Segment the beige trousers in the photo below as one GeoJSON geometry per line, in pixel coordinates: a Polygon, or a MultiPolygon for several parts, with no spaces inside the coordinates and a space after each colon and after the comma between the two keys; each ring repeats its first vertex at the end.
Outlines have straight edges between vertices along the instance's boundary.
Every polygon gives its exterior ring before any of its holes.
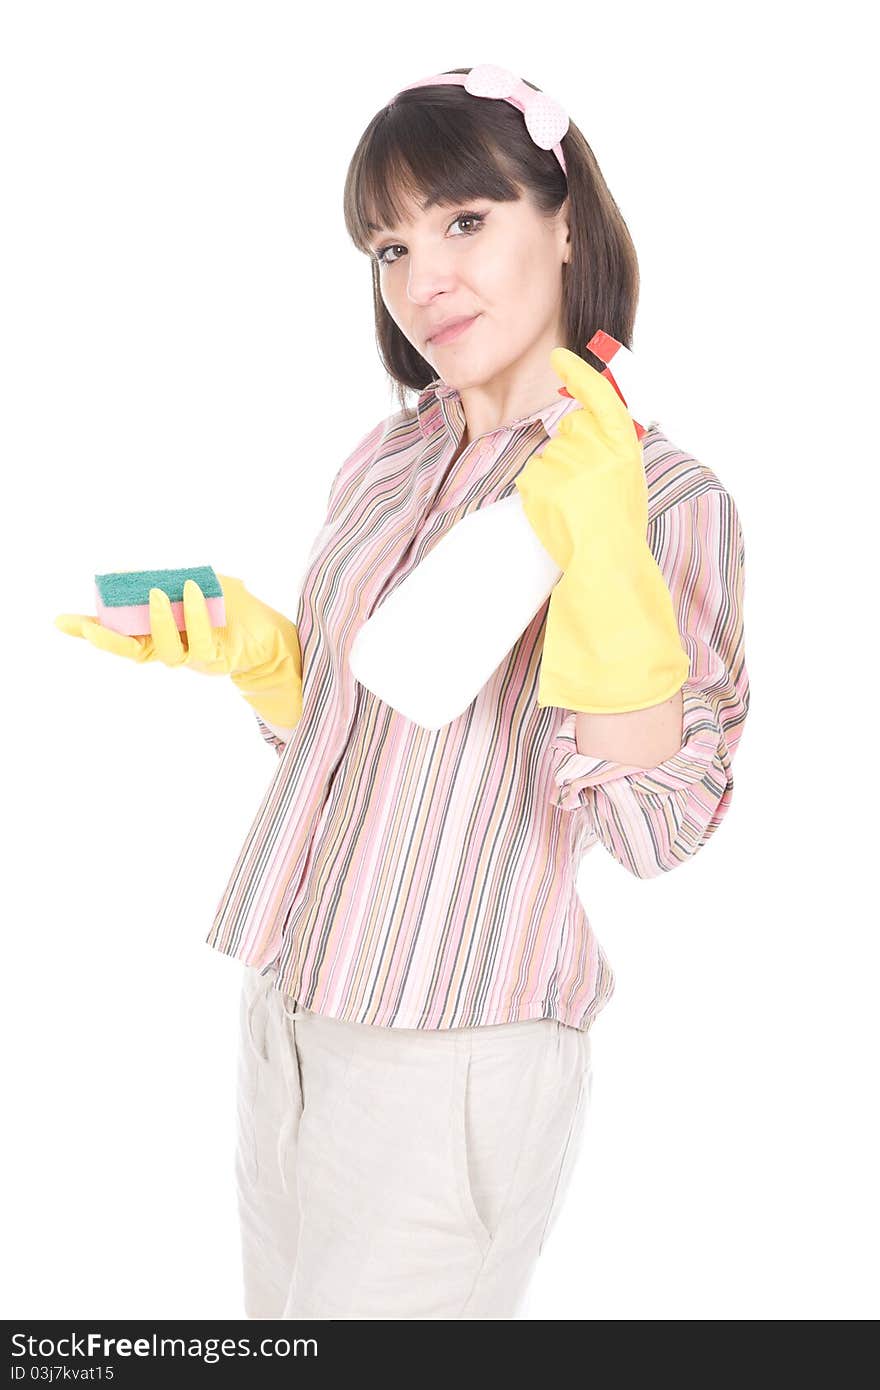
{"type": "Polygon", "coordinates": [[[273,975],[245,965],[241,1000],[235,1174],[241,1225],[245,1313],[250,1318],[377,1319],[508,1319],[519,1315],[537,1260],[558,1215],[582,1141],[592,1081],[589,1034],[547,1019],[466,1028],[425,1030],[348,1023],[296,1008],[294,999],[273,988],[273,975]]]}

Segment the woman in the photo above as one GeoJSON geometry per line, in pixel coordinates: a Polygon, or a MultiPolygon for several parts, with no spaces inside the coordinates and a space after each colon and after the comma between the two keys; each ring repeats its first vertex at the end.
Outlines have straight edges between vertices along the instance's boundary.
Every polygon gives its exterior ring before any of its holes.
{"type": "Polygon", "coordinates": [[[599,327],[630,344],[639,286],[634,245],[584,138],[553,102],[506,72],[485,65],[423,80],[398,93],[364,131],[348,172],[344,207],[349,235],[371,261],[378,344],[402,407],[367,431],[336,473],[292,622],[222,575],[228,627],[212,631],[200,590],[188,583],[182,637],[161,591],[151,593],[151,637],[122,638],[81,615],[63,615],[58,625],[118,654],[231,675],[281,758],[217,909],[208,943],[244,963],[236,1161],[247,1314],[252,1317],[509,1319],[517,1315],[579,1154],[592,1077],[589,1028],[613,991],[613,977],[574,886],[582,853],[597,840],[631,873],[647,878],[687,861],[715,831],[731,801],[731,764],[749,704],[742,629],[744,543],[734,503],[713,473],[650,425],[640,445],[614,390],[577,351],[599,327]],[[437,732],[417,727],[354,680],[346,662],[355,632],[459,519],[517,489],[534,528],[564,572],[553,593],[468,709],[437,732]]]}

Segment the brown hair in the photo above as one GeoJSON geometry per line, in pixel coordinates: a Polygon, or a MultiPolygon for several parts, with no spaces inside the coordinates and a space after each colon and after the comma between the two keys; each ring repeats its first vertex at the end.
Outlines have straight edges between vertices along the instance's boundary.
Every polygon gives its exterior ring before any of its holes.
{"type": "MultiPolygon", "coordinates": [[[[375,115],[362,135],[348,168],[344,191],[344,223],[353,243],[371,259],[376,336],[380,357],[395,386],[401,407],[407,407],[406,389],[419,391],[438,375],[391,319],[380,294],[380,267],[370,247],[370,222],[393,227],[402,215],[398,196],[423,197],[423,207],[484,197],[496,201],[515,201],[525,193],[540,213],[552,218],[569,196],[570,262],[563,265],[562,322],[565,345],[601,370],[604,364],[584,347],[599,327],[630,348],[639,292],[638,258],[628,228],[583,134],[571,121],[561,144],[567,168],[567,178],[552,151],[539,148],[528,135],[522,113],[506,101],[475,98],[459,85],[423,86],[400,93],[375,115]]],[[[468,73],[468,67],[446,71],[468,73]]]]}

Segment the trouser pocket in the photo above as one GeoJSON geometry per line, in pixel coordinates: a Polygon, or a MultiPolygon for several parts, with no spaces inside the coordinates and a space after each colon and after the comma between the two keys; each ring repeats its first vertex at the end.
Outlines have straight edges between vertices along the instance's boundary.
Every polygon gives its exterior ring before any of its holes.
{"type": "Polygon", "coordinates": [[[237,1072],[236,1110],[237,1128],[236,1151],[236,1167],[240,1175],[251,1183],[255,1182],[258,1174],[258,1151],[256,1119],[261,1075],[267,1063],[266,1051],[268,1002],[267,991],[270,985],[255,967],[245,966],[240,997],[237,1072]]]}
{"type": "Polygon", "coordinates": [[[452,1137],[459,1205],[482,1255],[486,1255],[492,1243],[519,1243],[527,1230],[534,1250],[543,1231],[571,1128],[571,1116],[583,1079],[583,1044],[576,1031],[547,1018],[466,1030],[456,1048],[452,1111],[452,1137]]]}
{"type": "Polygon", "coordinates": [[[556,1180],[539,1243],[539,1254],[543,1249],[557,1220],[570,1185],[582,1144],[586,1113],[588,1109],[592,1084],[592,1068],[590,1058],[590,1045],[588,1036],[584,1035],[581,1044],[583,1062],[573,1111],[558,1169],[556,1180]]]}
{"type": "Polygon", "coordinates": [[[486,1255],[493,1238],[493,1233],[477,1206],[471,1175],[472,1159],[468,1129],[469,1087],[471,1054],[462,1047],[457,1047],[453,1055],[453,1082],[451,1112],[452,1131],[451,1139],[454,1175],[459,1200],[464,1217],[482,1255],[486,1255]]]}

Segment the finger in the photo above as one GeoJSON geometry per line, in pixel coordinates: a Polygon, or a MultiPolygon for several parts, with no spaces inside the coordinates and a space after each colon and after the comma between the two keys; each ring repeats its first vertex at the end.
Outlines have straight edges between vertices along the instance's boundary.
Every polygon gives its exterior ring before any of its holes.
{"type": "Polygon", "coordinates": [[[214,640],[213,631],[205,597],[196,581],[187,578],[183,591],[183,604],[189,656],[200,663],[209,664],[214,657],[214,640]]]}
{"type": "Polygon", "coordinates": [[[80,637],[84,635],[82,629],[83,622],[88,620],[87,615],[70,613],[63,613],[56,616],[54,620],[55,625],[63,632],[69,635],[80,637]]]}
{"type": "MultiPolygon", "coordinates": [[[[536,460],[540,458],[540,470],[542,478],[542,487],[548,490],[563,490],[570,481],[583,482],[585,466],[590,468],[591,472],[595,471],[594,460],[585,455],[583,440],[576,435],[567,436],[557,429],[556,433],[548,440],[541,451],[533,456],[536,460]]],[[[578,413],[573,410],[570,414],[578,413]]]]}
{"type": "Polygon", "coordinates": [[[157,657],[168,666],[176,666],[185,663],[186,654],[168,596],[160,588],[151,588],[149,592],[149,610],[151,634],[157,657]]]}
{"type": "MultiPolygon", "coordinates": [[[[621,438],[628,441],[633,432],[632,420],[626,407],[611,382],[581,357],[564,347],[552,349],[550,356],[551,365],[563,381],[566,388],[592,416],[610,438],[621,438]]],[[[567,414],[560,423],[564,424],[567,414]]]]}
{"type": "Polygon", "coordinates": [[[138,661],[143,661],[148,655],[144,640],[140,640],[136,637],[122,634],[105,627],[95,619],[83,618],[81,629],[81,635],[86,638],[95,646],[104,651],[138,661]]]}

